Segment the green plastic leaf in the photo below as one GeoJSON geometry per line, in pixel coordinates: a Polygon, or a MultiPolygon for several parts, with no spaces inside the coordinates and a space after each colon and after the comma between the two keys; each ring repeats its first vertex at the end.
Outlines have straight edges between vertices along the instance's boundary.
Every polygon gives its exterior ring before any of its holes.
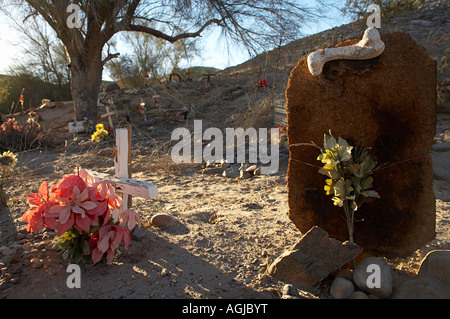
{"type": "Polygon", "coordinates": [[[340,146],[349,147],[349,145],[346,140],[342,139],[344,138],[339,137],[338,139],[338,143],[340,146]]]}
{"type": "Polygon", "coordinates": [[[362,181],[360,185],[361,185],[361,190],[364,191],[369,189],[373,187],[373,177],[369,177],[367,178],[363,181],[362,181]]]}
{"type": "Polygon", "coordinates": [[[376,191],[372,190],[367,190],[363,192],[360,194],[366,197],[378,198],[379,199],[381,198],[379,194],[376,191]]]}
{"type": "Polygon", "coordinates": [[[319,169],[318,173],[326,176],[334,180],[337,180],[341,177],[339,173],[336,168],[336,167],[326,164],[325,166],[319,169]]]}
{"type": "Polygon", "coordinates": [[[355,176],[359,178],[363,177],[364,175],[361,174],[361,164],[352,164],[347,167],[346,166],[346,170],[355,176]]]}
{"type": "Polygon", "coordinates": [[[340,145],[336,146],[334,150],[336,155],[334,156],[340,161],[349,161],[352,157],[352,148],[354,147],[348,146],[338,146],[340,145]]]}
{"type": "Polygon", "coordinates": [[[81,249],[84,255],[87,255],[91,253],[89,245],[88,240],[82,240],[81,243],[81,249]]]}
{"type": "Polygon", "coordinates": [[[336,139],[332,136],[331,132],[330,131],[330,135],[324,134],[324,148],[325,150],[334,148],[335,147],[337,143],[336,139]]]}

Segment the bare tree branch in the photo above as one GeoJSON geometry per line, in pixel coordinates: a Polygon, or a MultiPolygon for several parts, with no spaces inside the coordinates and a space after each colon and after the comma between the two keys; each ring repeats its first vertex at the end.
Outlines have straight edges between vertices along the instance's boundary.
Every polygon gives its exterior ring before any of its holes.
{"type": "Polygon", "coordinates": [[[210,25],[213,24],[220,25],[221,21],[217,19],[211,19],[204,24],[197,32],[190,33],[188,32],[179,34],[175,36],[170,36],[158,30],[148,27],[141,25],[135,25],[131,24],[125,27],[122,31],[129,31],[142,32],[150,34],[156,37],[161,38],[168,41],[168,42],[173,43],[181,39],[188,38],[194,38],[200,36],[203,31],[210,25]]]}
{"type": "Polygon", "coordinates": [[[120,55],[120,53],[115,53],[113,54],[108,54],[108,55],[102,62],[103,67],[105,64],[111,60],[119,57],[120,55]]]}
{"type": "Polygon", "coordinates": [[[117,57],[118,53],[104,53],[104,49],[114,35],[122,31],[129,32],[142,32],[173,43],[183,39],[200,37],[209,26],[220,26],[227,39],[243,44],[252,55],[280,45],[282,39],[298,37],[305,18],[317,18],[315,11],[311,9],[311,3],[322,3],[335,0],[316,0],[312,1],[286,0],[13,0],[8,0],[16,5],[28,4],[28,12],[23,15],[38,13],[55,32],[58,38],[63,42],[71,60],[70,68],[72,83],[72,95],[75,101],[77,119],[96,118],[97,108],[96,103],[101,82],[104,64],[117,57]],[[81,29],[72,28],[66,23],[69,16],[67,9],[70,3],[80,6],[81,29]]]}

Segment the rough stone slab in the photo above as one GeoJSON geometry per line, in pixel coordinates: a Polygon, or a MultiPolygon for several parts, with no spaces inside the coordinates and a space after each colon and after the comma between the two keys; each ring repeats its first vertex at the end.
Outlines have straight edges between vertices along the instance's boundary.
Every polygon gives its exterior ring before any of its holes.
{"type": "MultiPolygon", "coordinates": [[[[365,205],[356,213],[356,220],[365,220],[355,224],[354,242],[366,250],[389,256],[407,256],[435,238],[436,205],[433,190],[433,165],[429,153],[433,145],[436,128],[436,64],[424,48],[416,44],[406,33],[381,34],[381,39],[385,44],[385,51],[379,57],[368,60],[338,60],[328,62],[319,76],[314,77],[309,71],[306,59],[301,59],[291,73],[287,90],[288,139],[289,144],[314,142],[321,146],[323,142],[323,135],[331,130],[334,136],[340,136],[353,144],[362,140],[376,162],[387,165],[374,174],[374,189],[380,194],[381,199],[365,205]]],[[[343,241],[348,238],[343,209],[333,205],[331,198],[324,193],[325,177],[317,173],[321,163],[317,160],[318,150],[312,146],[290,147],[290,160],[288,174],[288,191],[289,217],[302,233],[317,225],[329,233],[330,237],[343,241]]],[[[353,45],[359,39],[345,41],[339,45],[353,45]]]]}
{"type": "Polygon", "coordinates": [[[343,243],[328,236],[327,232],[318,227],[314,227],[304,235],[294,246],[279,257],[269,266],[268,273],[273,277],[291,282],[296,285],[306,287],[311,287],[319,283],[331,273],[360,254],[362,250],[358,245],[351,244],[347,241],[343,243]]]}

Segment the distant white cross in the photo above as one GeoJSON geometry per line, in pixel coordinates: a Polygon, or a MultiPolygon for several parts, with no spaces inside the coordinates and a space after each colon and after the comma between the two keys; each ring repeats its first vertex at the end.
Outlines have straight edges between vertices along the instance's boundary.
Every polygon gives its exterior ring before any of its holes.
{"type": "MultiPolygon", "coordinates": [[[[115,115],[117,119],[117,110],[114,103],[112,99],[108,99],[108,104],[105,105],[106,113],[102,115],[101,114],[101,118],[105,118],[107,117],[111,128],[114,128],[112,117],[113,116],[115,115]],[[111,111],[110,107],[114,107],[114,111],[111,111]]],[[[98,104],[102,106],[104,105],[100,104],[98,104]]]]}

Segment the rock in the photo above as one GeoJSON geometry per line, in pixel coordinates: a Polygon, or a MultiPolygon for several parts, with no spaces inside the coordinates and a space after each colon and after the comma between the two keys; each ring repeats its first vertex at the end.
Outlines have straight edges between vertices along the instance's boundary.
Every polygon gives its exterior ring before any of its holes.
{"type": "Polygon", "coordinates": [[[148,238],[147,237],[149,233],[146,229],[142,228],[136,228],[138,227],[134,228],[131,234],[132,238],[137,240],[139,241],[143,241],[148,238]]]}
{"type": "Polygon", "coordinates": [[[434,24],[433,22],[425,20],[419,19],[415,20],[410,20],[409,23],[414,24],[416,24],[420,26],[433,26],[434,24]]]}
{"type": "Polygon", "coordinates": [[[395,299],[450,299],[450,286],[439,280],[435,279],[431,277],[421,277],[423,278],[418,278],[407,281],[397,288],[392,298],[395,299]]]}
{"type": "Polygon", "coordinates": [[[418,276],[422,278],[425,277],[431,277],[438,280],[450,285],[450,250],[435,250],[428,253],[423,260],[419,269],[418,276]]]}
{"type": "Polygon", "coordinates": [[[364,292],[360,291],[356,291],[352,293],[348,298],[349,299],[369,299],[369,295],[368,297],[364,292]]]}
{"type": "MultiPolygon", "coordinates": [[[[288,193],[289,217],[302,233],[317,225],[329,233],[330,237],[343,241],[348,238],[346,222],[342,217],[344,209],[333,205],[331,198],[324,193],[325,178],[312,167],[322,164],[317,159],[319,152],[314,146],[292,146],[292,144],[313,142],[322,147],[323,135],[331,131],[335,137],[341,137],[356,144],[359,140],[364,142],[364,147],[370,147],[369,153],[378,164],[388,164],[374,174],[374,188],[382,198],[366,204],[358,212],[358,219],[365,220],[356,225],[354,234],[355,242],[365,249],[390,257],[409,255],[435,238],[436,203],[433,191],[433,164],[429,153],[434,143],[436,128],[436,63],[429,55],[426,49],[420,46],[406,33],[381,34],[381,39],[385,44],[385,50],[379,57],[368,60],[342,60],[330,61],[324,66],[323,73],[315,77],[309,71],[306,58],[300,60],[291,73],[286,93],[290,159],[288,173],[288,193]]],[[[355,39],[340,44],[350,45],[360,41],[355,39]]]]}
{"type": "Polygon", "coordinates": [[[251,176],[251,173],[248,172],[243,170],[240,170],[240,177],[238,178],[243,179],[247,179],[251,178],[252,174],[251,176]]]}
{"type": "Polygon", "coordinates": [[[216,165],[220,165],[218,166],[222,168],[227,168],[231,167],[231,164],[229,163],[224,159],[223,159],[218,162],[216,162],[216,165]]]}
{"type": "Polygon", "coordinates": [[[164,268],[161,270],[160,276],[161,274],[161,277],[164,277],[169,275],[170,273],[170,271],[168,269],[164,268]]]}
{"type": "Polygon", "coordinates": [[[259,167],[256,165],[252,165],[245,169],[246,172],[252,173],[259,167]]]}
{"type": "Polygon", "coordinates": [[[35,269],[39,269],[43,268],[44,264],[44,262],[40,260],[35,261],[33,264],[32,263],[32,267],[35,269]]]}
{"type": "Polygon", "coordinates": [[[20,262],[21,260],[20,256],[18,254],[14,253],[14,254],[9,255],[4,259],[7,264],[16,264],[20,262]]]}
{"type": "Polygon", "coordinates": [[[336,277],[342,277],[350,281],[354,280],[353,279],[353,272],[349,269],[345,268],[347,269],[343,269],[336,274],[336,277]]]}
{"type": "Polygon", "coordinates": [[[225,177],[232,178],[236,178],[240,176],[240,171],[238,167],[236,166],[231,166],[223,171],[222,175],[225,177]]]}
{"type": "Polygon", "coordinates": [[[337,277],[333,282],[330,288],[330,292],[333,298],[336,299],[346,299],[350,297],[355,290],[354,286],[352,282],[342,277],[337,277]]]}
{"type": "Polygon", "coordinates": [[[417,278],[408,281],[402,284],[395,292],[393,298],[396,299],[450,299],[450,250],[436,250],[428,253],[423,260],[420,267],[417,278]]]}
{"type": "Polygon", "coordinates": [[[114,91],[119,90],[121,89],[119,85],[117,83],[113,83],[111,84],[110,84],[107,86],[105,91],[108,92],[110,92],[114,91]]]}
{"type": "Polygon", "coordinates": [[[362,290],[381,298],[385,298],[389,297],[392,293],[393,286],[392,271],[390,267],[384,259],[376,257],[367,257],[358,264],[355,269],[353,275],[353,280],[358,287],[362,290]],[[368,267],[371,265],[379,265],[379,280],[380,288],[375,287],[373,288],[368,287],[368,282],[373,283],[372,277],[378,273],[368,267]]]}
{"type": "MultiPolygon", "coordinates": [[[[300,296],[296,289],[290,284],[285,284],[282,290],[282,296],[288,296],[296,298],[299,298],[300,296]]],[[[288,299],[286,298],[285,298],[283,299],[288,299]]]]}
{"type": "Polygon", "coordinates": [[[10,256],[12,253],[13,255],[13,251],[8,247],[4,246],[0,248],[1,254],[4,256],[10,256]]]}
{"type": "Polygon", "coordinates": [[[444,138],[443,138],[445,142],[450,142],[450,130],[446,130],[444,134],[444,138]]]}
{"type": "Polygon", "coordinates": [[[275,260],[268,268],[268,274],[278,279],[287,281],[299,286],[305,286],[310,287],[315,285],[323,280],[332,272],[337,270],[343,265],[354,258],[363,251],[359,246],[346,242],[342,243],[333,238],[329,238],[327,232],[318,227],[313,227],[292,247],[275,260]]]}
{"type": "Polygon", "coordinates": [[[450,181],[450,172],[448,169],[448,165],[450,158],[450,152],[442,152],[432,151],[430,154],[433,160],[433,166],[434,178],[438,180],[443,180],[450,181]]]}
{"type": "Polygon", "coordinates": [[[211,167],[215,167],[214,164],[216,162],[212,161],[206,161],[208,162],[204,163],[204,167],[206,168],[211,167]]]}
{"type": "Polygon", "coordinates": [[[318,297],[307,291],[301,290],[296,288],[292,285],[291,284],[287,284],[283,287],[282,292],[282,294],[281,299],[319,299],[318,297]]]}
{"type": "Polygon", "coordinates": [[[151,223],[153,226],[160,227],[166,227],[171,225],[174,221],[173,217],[172,217],[169,215],[160,213],[155,215],[151,218],[151,223]]]}

